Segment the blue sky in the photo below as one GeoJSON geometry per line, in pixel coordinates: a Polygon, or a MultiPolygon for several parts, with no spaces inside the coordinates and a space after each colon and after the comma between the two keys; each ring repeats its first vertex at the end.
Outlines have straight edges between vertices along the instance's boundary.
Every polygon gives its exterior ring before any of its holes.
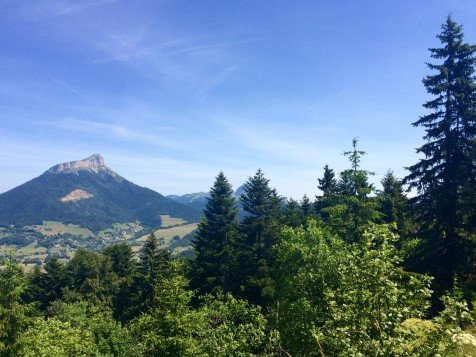
{"type": "Polygon", "coordinates": [[[429,72],[424,63],[430,60],[427,48],[438,46],[436,35],[448,14],[463,25],[467,42],[476,43],[476,4],[472,1],[198,1],[115,1],[111,0],[67,1],[35,1],[1,0],[0,8],[0,192],[6,191],[38,175],[56,163],[84,158],[94,153],[101,153],[110,167],[133,182],[165,194],[181,194],[208,190],[219,170],[223,170],[236,188],[260,167],[282,195],[299,198],[305,193],[312,197],[317,193],[316,183],[326,163],[339,172],[349,166],[341,152],[350,149],[352,137],[359,136],[360,148],[368,153],[362,162],[362,167],[377,173],[373,180],[377,183],[389,168],[401,177],[405,175],[404,167],[416,162],[415,147],[422,144],[422,131],[410,124],[426,111],[420,105],[428,98],[420,79],[429,72]]]}

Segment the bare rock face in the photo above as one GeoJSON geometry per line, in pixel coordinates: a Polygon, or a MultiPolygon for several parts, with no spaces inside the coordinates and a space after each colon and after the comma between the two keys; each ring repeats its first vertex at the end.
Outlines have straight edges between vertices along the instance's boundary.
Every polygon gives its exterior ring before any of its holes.
{"type": "Polygon", "coordinates": [[[87,191],[80,189],[76,189],[72,191],[67,195],[61,198],[61,202],[64,202],[77,201],[82,199],[86,199],[94,197],[94,195],[87,192],[87,191]]]}
{"type": "Polygon", "coordinates": [[[59,164],[52,167],[47,172],[51,174],[56,174],[64,172],[76,172],[80,170],[86,170],[97,173],[102,172],[100,171],[107,172],[113,174],[114,172],[107,167],[104,162],[104,158],[99,154],[95,154],[91,156],[82,160],[68,162],[59,164]]]}

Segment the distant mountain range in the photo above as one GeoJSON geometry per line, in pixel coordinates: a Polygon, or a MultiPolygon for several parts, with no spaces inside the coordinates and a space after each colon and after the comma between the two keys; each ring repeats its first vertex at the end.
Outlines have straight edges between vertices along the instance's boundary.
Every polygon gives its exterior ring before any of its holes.
{"type": "Polygon", "coordinates": [[[202,192],[193,193],[182,195],[171,195],[165,196],[174,201],[192,208],[202,213],[207,203],[207,198],[209,197],[209,193],[202,192]]]}
{"type": "MultiPolygon", "coordinates": [[[[162,214],[180,218],[190,222],[198,222],[203,206],[197,203],[202,202],[206,198],[199,198],[195,199],[195,204],[164,196],[150,189],[139,186],[125,179],[106,166],[102,155],[96,154],[85,159],[56,165],[51,168],[36,178],[0,195],[0,225],[8,225],[23,226],[35,224],[40,224],[44,221],[55,221],[80,225],[95,232],[110,227],[113,223],[132,222],[139,221],[144,227],[160,227],[162,214]]],[[[191,197],[189,201],[194,201],[191,197]]]]}
{"type": "MultiPolygon", "coordinates": [[[[196,193],[187,194],[181,195],[170,195],[166,196],[166,197],[186,206],[198,211],[203,212],[207,203],[207,200],[209,196],[209,192],[198,192],[196,193]]],[[[244,184],[236,190],[234,194],[237,200],[237,204],[240,218],[243,214],[241,204],[239,200],[240,196],[244,193],[244,184]]]]}

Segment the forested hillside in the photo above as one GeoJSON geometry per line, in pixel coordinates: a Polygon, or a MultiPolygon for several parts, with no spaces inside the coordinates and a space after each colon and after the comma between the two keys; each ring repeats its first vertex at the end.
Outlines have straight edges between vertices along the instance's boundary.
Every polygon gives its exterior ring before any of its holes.
{"type": "Polygon", "coordinates": [[[167,214],[194,222],[199,219],[200,213],[194,209],[177,203],[150,189],[136,185],[117,174],[105,165],[102,156],[94,155],[83,160],[56,165],[37,177],[0,195],[0,225],[5,226],[13,225],[20,227],[36,224],[41,225],[43,221],[56,221],[68,224],[76,224],[95,232],[109,228],[115,223],[122,223],[139,221],[143,226],[155,228],[161,225],[160,215],[167,214]],[[73,169],[66,165],[83,165],[73,169]]]}
{"type": "Polygon", "coordinates": [[[425,130],[424,143],[415,143],[421,159],[407,169],[407,177],[397,178],[391,170],[384,175],[379,188],[370,183],[371,171],[366,169],[365,143],[355,138],[341,157],[348,167],[338,173],[327,164],[317,181],[318,197],[284,201],[261,169],[249,178],[238,198],[224,173],[219,172],[212,186],[194,239],[195,259],[172,259],[168,251],[160,249],[155,234],[149,235],[136,258],[126,241],[109,246],[101,252],[78,250],[70,261],[62,263],[54,256],[41,268],[25,273],[12,255],[0,273],[0,355],[6,356],[476,356],[476,46],[466,43],[460,26],[448,16],[439,35],[440,47],[430,49],[429,75],[422,80],[430,98],[424,105],[428,112],[412,124],[425,130]],[[238,203],[243,207],[244,219],[238,219],[238,203]]]}

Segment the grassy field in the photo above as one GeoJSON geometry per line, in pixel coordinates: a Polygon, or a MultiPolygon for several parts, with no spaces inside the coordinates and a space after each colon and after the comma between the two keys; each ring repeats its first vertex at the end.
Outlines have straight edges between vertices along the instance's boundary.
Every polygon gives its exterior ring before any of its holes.
{"type": "MultiPolygon", "coordinates": [[[[137,239],[134,239],[137,233],[145,229],[136,222],[124,223],[116,223],[109,229],[103,230],[96,236],[89,230],[76,225],[69,224],[53,221],[44,221],[42,225],[36,225],[28,226],[23,228],[24,232],[35,231],[45,236],[45,241],[49,237],[54,240],[54,245],[49,245],[49,250],[45,247],[38,244],[41,240],[36,241],[29,240],[30,244],[22,247],[16,246],[14,254],[25,265],[30,265],[35,261],[44,261],[48,254],[60,254],[62,260],[67,260],[67,257],[71,258],[78,246],[77,244],[71,245],[69,236],[65,238],[59,237],[51,237],[56,235],[69,234],[73,235],[72,242],[79,242],[79,246],[84,246],[89,247],[90,243],[93,245],[88,249],[98,249],[103,245],[107,245],[119,240],[128,240],[134,252],[140,250],[142,244],[146,239],[148,235],[144,235],[137,239]],[[75,240],[74,237],[78,237],[81,240],[75,240]]],[[[188,241],[179,242],[177,237],[182,238],[196,229],[198,225],[197,223],[187,223],[184,219],[162,215],[162,224],[163,228],[157,229],[154,233],[158,240],[160,248],[167,249],[165,248],[173,249],[175,254],[192,249],[188,241]]],[[[4,258],[8,256],[9,252],[15,246],[0,245],[0,258],[4,258]]],[[[0,236],[12,234],[3,229],[1,229],[0,236]]]]}
{"type": "MultiPolygon", "coordinates": [[[[45,247],[39,246],[37,241],[35,241],[28,245],[14,251],[14,257],[22,262],[26,259],[38,259],[42,261],[46,258],[47,254],[47,250],[45,247]]],[[[4,258],[8,257],[9,253],[13,247],[10,246],[2,245],[0,248],[0,256],[4,257],[4,258]]],[[[28,271],[34,268],[34,266],[37,264],[31,263],[27,264],[22,264],[23,267],[28,271]]]]}
{"type": "Polygon", "coordinates": [[[161,227],[165,228],[174,226],[181,225],[187,222],[181,218],[172,217],[169,215],[161,215],[161,220],[162,222],[161,227]]]}
{"type": "Polygon", "coordinates": [[[17,250],[16,253],[17,254],[23,254],[27,256],[29,256],[35,254],[35,253],[40,254],[46,254],[47,249],[44,247],[38,246],[38,242],[36,241],[34,241],[34,242],[17,250]]]}
{"type": "Polygon", "coordinates": [[[121,235],[125,238],[129,239],[133,237],[135,233],[139,232],[144,229],[141,225],[135,222],[129,222],[127,223],[114,223],[112,227],[108,229],[100,231],[98,235],[101,238],[106,238],[110,236],[114,236],[121,235]]]}
{"type": "Polygon", "coordinates": [[[20,256],[31,257],[35,255],[41,255],[46,254],[47,249],[44,247],[38,246],[38,242],[36,240],[30,244],[19,249],[13,249],[12,246],[6,245],[1,245],[0,248],[0,254],[2,254],[7,255],[10,251],[14,251],[14,255],[16,256],[20,256]]]}
{"type": "MultiPolygon", "coordinates": [[[[155,235],[159,241],[161,247],[167,247],[171,242],[174,236],[182,237],[196,229],[198,225],[197,223],[190,223],[192,224],[187,224],[175,227],[156,230],[155,235]]],[[[146,241],[147,235],[138,238],[139,241],[146,241]]]]}
{"type": "Polygon", "coordinates": [[[89,229],[83,228],[77,225],[69,224],[64,224],[60,222],[50,221],[44,221],[42,225],[36,225],[25,227],[26,228],[32,229],[40,233],[45,236],[51,236],[61,234],[66,234],[68,233],[75,236],[79,236],[85,238],[90,237],[94,237],[94,235],[89,229]]]}

